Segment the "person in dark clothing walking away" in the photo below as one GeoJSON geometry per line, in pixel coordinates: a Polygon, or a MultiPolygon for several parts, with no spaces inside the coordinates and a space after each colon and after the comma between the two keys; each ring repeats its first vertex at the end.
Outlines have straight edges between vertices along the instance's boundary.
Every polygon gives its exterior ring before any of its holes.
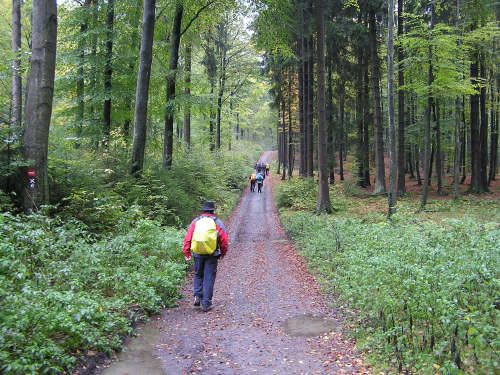
{"type": "Polygon", "coordinates": [[[262,193],[262,189],[264,178],[262,174],[260,173],[258,173],[256,178],[257,182],[257,191],[258,193],[262,193]]]}
{"type": "Polygon", "coordinates": [[[192,221],[185,236],[183,250],[186,261],[190,261],[192,256],[194,257],[194,266],[195,270],[194,279],[194,306],[202,306],[202,310],[205,312],[211,309],[212,304],[213,290],[216,276],[218,260],[222,259],[226,256],[228,249],[228,235],[223,223],[215,216],[215,205],[213,201],[206,201],[201,209],[203,213],[192,221]]]}

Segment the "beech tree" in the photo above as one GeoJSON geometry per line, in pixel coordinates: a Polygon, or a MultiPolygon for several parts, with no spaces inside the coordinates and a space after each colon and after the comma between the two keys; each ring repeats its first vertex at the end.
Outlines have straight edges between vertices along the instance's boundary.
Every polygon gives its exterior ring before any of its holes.
{"type": "Polygon", "coordinates": [[[52,112],[56,54],[57,30],[57,6],[55,0],[41,0],[33,2],[32,15],[32,52],[30,62],[30,72],[27,82],[24,132],[23,141],[23,154],[29,169],[35,170],[36,176],[33,187],[28,186],[27,179],[23,193],[23,206],[25,210],[37,210],[42,203],[48,203],[49,195],[48,175],[47,166],[49,129],[52,112]]]}
{"type": "Polygon", "coordinates": [[[152,58],[152,51],[155,20],[156,0],[144,0],[143,20],[140,53],[140,57],[136,91],[134,120],[133,141],[130,170],[133,175],[143,169],[145,147],[146,141],[147,113],[149,94],[149,87],[152,58]]]}

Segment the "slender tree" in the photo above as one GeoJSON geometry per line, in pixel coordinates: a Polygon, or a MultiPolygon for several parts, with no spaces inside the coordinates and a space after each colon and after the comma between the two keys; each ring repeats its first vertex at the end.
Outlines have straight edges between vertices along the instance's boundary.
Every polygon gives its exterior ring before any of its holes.
{"type": "MultiPolygon", "coordinates": [[[[399,46],[397,49],[398,61],[399,64],[398,69],[398,144],[397,167],[397,191],[399,196],[404,195],[406,191],[405,180],[405,104],[405,93],[403,89],[404,83],[404,71],[403,67],[404,53],[403,47],[399,46]]],[[[398,0],[398,21],[397,32],[398,38],[402,38],[403,34],[403,0],[398,0]]]]}
{"type": "Polygon", "coordinates": [[[392,214],[394,213],[397,199],[396,182],[396,167],[397,169],[396,152],[395,125],[394,116],[394,64],[393,60],[394,50],[394,38],[393,34],[394,24],[394,0],[388,0],[388,30],[387,47],[388,55],[387,59],[388,75],[388,113],[389,135],[389,151],[390,167],[388,201],[388,218],[390,219],[392,214]]]}
{"type": "Polygon", "coordinates": [[[177,3],[175,10],[174,20],[170,37],[171,38],[170,59],[168,72],[166,81],[167,81],[166,107],[165,112],[164,152],[163,155],[163,169],[170,169],[172,165],[173,151],[173,126],[175,109],[174,105],[176,81],[176,74],[178,65],[180,40],[181,36],[181,25],[184,8],[181,3],[177,3]]]}
{"type": "Polygon", "coordinates": [[[114,0],[108,0],[107,15],[106,46],[106,53],[104,75],[104,93],[105,95],[103,113],[103,137],[102,142],[105,147],[108,145],[111,128],[111,102],[112,76],[113,70],[112,66],[113,46],[114,13],[114,0]]]}
{"type": "Polygon", "coordinates": [[[384,153],[383,131],[382,116],[380,97],[380,89],[379,85],[380,77],[378,52],[378,48],[376,24],[375,10],[370,6],[369,15],[369,32],[372,72],[372,77],[373,99],[375,119],[375,141],[376,145],[375,149],[376,153],[376,176],[375,181],[374,194],[382,194],[386,192],[385,172],[384,153]]]}
{"type": "Polygon", "coordinates": [[[33,3],[32,12],[32,52],[30,60],[30,71],[27,83],[26,92],[25,123],[23,139],[23,153],[29,168],[35,170],[36,178],[33,187],[26,187],[23,192],[23,207],[27,210],[38,210],[40,203],[49,203],[49,191],[47,166],[49,129],[51,120],[55,70],[57,33],[57,6],[55,0],[38,0],[33,3]]]}
{"type": "Polygon", "coordinates": [[[10,123],[12,127],[17,128],[21,127],[22,117],[22,78],[20,73],[21,67],[21,61],[20,57],[21,47],[21,0],[12,0],[12,36],[11,45],[13,57],[12,70],[11,95],[11,116],[10,123]]]}
{"type": "Polygon", "coordinates": [[[425,140],[424,163],[423,171],[424,175],[424,183],[421,204],[421,209],[424,209],[427,202],[430,177],[430,170],[432,162],[430,159],[431,135],[431,112],[433,101],[432,85],[434,78],[433,74],[432,57],[433,52],[432,49],[432,43],[435,15],[434,16],[435,8],[435,0],[432,0],[430,12],[431,14],[429,43],[428,50],[428,74],[427,85],[428,83],[427,92],[427,106],[425,114],[425,140]]]}
{"type": "Polygon", "coordinates": [[[324,28],[324,21],[323,0],[315,0],[315,15],[317,34],[317,50],[316,52],[318,69],[317,88],[318,124],[318,140],[319,180],[318,199],[316,209],[316,213],[325,212],[330,213],[332,210],[329,194],[327,155],[327,144],[325,106],[325,77],[324,28]]]}
{"type": "Polygon", "coordinates": [[[190,146],[191,138],[191,102],[190,104],[191,96],[191,81],[192,59],[192,42],[190,39],[187,43],[185,53],[185,86],[186,104],[184,108],[184,117],[183,128],[184,140],[189,149],[190,146]]]}
{"type": "Polygon", "coordinates": [[[140,53],[139,67],[136,90],[134,121],[133,142],[130,170],[132,174],[139,172],[143,169],[144,158],[146,139],[147,117],[147,113],[149,94],[149,87],[152,58],[152,51],[154,32],[155,18],[156,0],[144,0],[143,20],[140,53]]]}

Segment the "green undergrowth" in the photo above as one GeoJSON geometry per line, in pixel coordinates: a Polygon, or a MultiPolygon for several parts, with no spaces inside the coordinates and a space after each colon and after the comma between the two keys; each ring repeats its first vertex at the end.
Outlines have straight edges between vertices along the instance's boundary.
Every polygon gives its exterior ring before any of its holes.
{"type": "MultiPolygon", "coordinates": [[[[338,201],[342,197],[346,201],[336,214],[317,216],[306,210],[298,211],[297,206],[281,207],[281,219],[292,240],[296,243],[325,288],[345,307],[345,311],[353,311],[350,320],[360,349],[364,350],[377,366],[395,372],[426,374],[494,374],[500,366],[500,224],[495,218],[495,209],[489,200],[476,203],[471,197],[458,202],[442,201],[432,206],[437,210],[415,215],[411,204],[401,203],[399,212],[391,223],[386,222],[384,213],[371,207],[377,205],[378,199],[364,198],[369,200],[371,208],[362,213],[362,201],[337,188],[332,201],[338,201]],[[484,216],[481,221],[467,217],[455,218],[453,206],[465,212],[471,209],[478,215],[482,211],[484,216]],[[449,207],[450,215],[448,219],[444,214],[449,207]]],[[[282,194],[293,195],[285,182],[277,191],[277,202],[284,202],[282,194]]]]}
{"type": "Polygon", "coordinates": [[[122,221],[120,231],[117,235],[98,241],[83,223],[75,220],[63,222],[60,218],[52,218],[42,215],[15,217],[9,214],[0,214],[0,301],[0,372],[4,374],[53,374],[67,372],[77,364],[79,359],[89,350],[108,353],[120,349],[123,336],[131,332],[131,323],[174,303],[178,297],[177,286],[184,278],[186,266],[180,251],[183,235],[181,231],[171,228],[162,227],[150,220],[138,217],[137,213],[131,212],[122,221]]]}
{"type": "Polygon", "coordinates": [[[219,217],[227,219],[238,200],[254,162],[260,153],[258,149],[213,153],[194,148],[188,152],[179,151],[171,169],[166,171],[156,166],[162,164],[150,162],[138,178],[128,175],[127,157],[115,151],[97,155],[70,147],[53,150],[49,163],[51,205],[45,206],[38,215],[16,215],[12,196],[0,192],[0,373],[12,375],[69,373],[84,360],[87,353],[110,353],[121,350],[123,338],[132,332],[133,323],[176,303],[179,296],[177,290],[179,283],[183,282],[187,268],[181,249],[186,226],[197,215],[204,200],[215,200],[219,217]]]}

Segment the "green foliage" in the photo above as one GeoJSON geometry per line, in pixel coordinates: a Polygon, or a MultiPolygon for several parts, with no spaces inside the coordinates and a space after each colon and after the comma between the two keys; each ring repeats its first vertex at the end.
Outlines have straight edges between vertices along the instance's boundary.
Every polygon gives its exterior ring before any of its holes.
{"type": "Polygon", "coordinates": [[[382,222],[366,224],[362,220],[316,216],[309,213],[295,213],[281,217],[286,229],[302,249],[302,254],[310,261],[310,265],[323,277],[325,287],[358,312],[351,318],[357,323],[359,340],[372,350],[373,355],[384,361],[393,357],[392,365],[412,373],[435,374],[438,367],[441,374],[458,374],[462,373],[491,374],[499,367],[500,334],[499,330],[500,314],[498,307],[500,290],[500,231],[498,223],[479,224],[471,220],[444,219],[439,225],[428,222],[418,222],[397,216],[393,225],[382,222]]]}
{"type": "Polygon", "coordinates": [[[276,196],[277,207],[289,207],[298,210],[302,210],[313,211],[317,202],[317,182],[315,182],[313,178],[295,178],[278,185],[276,196]]]}
{"type": "Polygon", "coordinates": [[[71,370],[77,363],[79,357],[88,350],[108,352],[121,348],[121,335],[130,333],[130,322],[144,317],[145,313],[157,313],[162,308],[173,304],[177,298],[177,285],[183,280],[185,269],[181,251],[183,233],[171,228],[163,228],[148,219],[137,219],[133,214],[125,215],[120,232],[117,236],[99,241],[94,240],[95,236],[79,221],[63,221],[59,218],[54,219],[44,216],[14,217],[8,214],[0,214],[0,300],[0,372],[7,374],[57,373],[71,370]]]}

